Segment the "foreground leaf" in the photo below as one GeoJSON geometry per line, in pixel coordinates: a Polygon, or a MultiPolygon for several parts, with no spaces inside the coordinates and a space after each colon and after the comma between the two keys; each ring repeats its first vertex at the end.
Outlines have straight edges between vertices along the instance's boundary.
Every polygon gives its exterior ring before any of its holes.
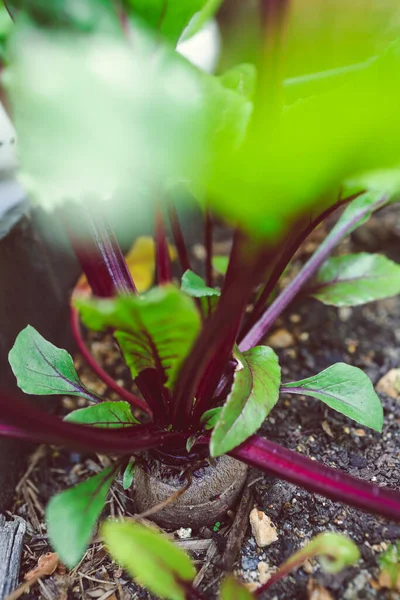
{"type": "Polygon", "coordinates": [[[116,329],[115,336],[119,343],[125,359],[134,378],[142,371],[149,368],[161,370],[160,376],[166,379],[166,385],[172,389],[181,365],[188,353],[200,329],[200,316],[193,300],[172,285],[155,288],[142,297],[122,296],[111,299],[80,299],[75,301],[86,326],[95,330],[116,329]]]}
{"type": "Polygon", "coordinates": [[[153,593],[162,598],[173,600],[183,600],[187,597],[185,588],[180,584],[180,580],[186,582],[190,582],[194,579],[196,571],[188,555],[172,543],[167,537],[156,530],[138,523],[123,521],[116,522],[106,521],[101,528],[101,535],[113,559],[130,573],[140,584],[145,586],[153,593]]]}
{"type": "Polygon", "coordinates": [[[109,488],[113,479],[114,469],[110,467],[72,488],[53,497],[46,508],[46,520],[48,534],[52,545],[59,555],[61,560],[67,567],[72,568],[78,564],[85,552],[90,541],[97,521],[103,509],[109,488]]]}
{"type": "Polygon", "coordinates": [[[319,399],[331,408],[360,423],[377,431],[381,431],[383,424],[383,409],[379,398],[375,392],[371,381],[362,370],[344,363],[338,363],[326,369],[317,375],[299,381],[287,383],[281,386],[282,392],[306,395],[319,399]]]}
{"type": "Polygon", "coordinates": [[[225,275],[227,271],[229,263],[229,258],[228,256],[224,256],[220,255],[222,256],[214,256],[212,259],[212,265],[214,269],[214,270],[223,275],[225,275]]]}
{"type": "Polygon", "coordinates": [[[394,544],[393,544],[384,552],[379,556],[378,560],[381,571],[379,581],[382,586],[395,590],[394,589],[400,590],[400,541],[394,544]]]}
{"type": "Polygon", "coordinates": [[[244,586],[237,580],[234,577],[230,576],[226,577],[221,586],[220,591],[220,600],[250,600],[254,599],[253,594],[244,586]]]}
{"type": "Polygon", "coordinates": [[[64,419],[65,421],[96,426],[96,427],[115,428],[119,428],[128,427],[139,422],[133,417],[130,406],[127,402],[123,401],[114,402],[110,401],[100,403],[97,405],[76,410],[68,414],[64,419]]]}
{"type": "Polygon", "coordinates": [[[20,388],[27,394],[47,395],[64,394],[79,396],[97,402],[101,398],[87,389],[80,380],[75,370],[72,358],[66,350],[60,349],[43,338],[36,329],[29,325],[19,333],[13,347],[9,353],[9,362],[20,388]]]}
{"type": "Polygon", "coordinates": [[[263,346],[257,346],[242,354],[238,350],[233,353],[239,364],[235,373],[232,389],[223,407],[213,431],[210,444],[210,451],[212,456],[217,456],[227,452],[244,441],[258,429],[277,402],[279,396],[280,374],[280,369],[277,356],[271,348],[263,346]]]}
{"type": "Polygon", "coordinates": [[[355,306],[376,300],[394,296],[400,293],[400,265],[379,254],[361,253],[329,258],[324,264],[318,274],[315,284],[311,290],[311,294],[325,304],[337,306],[355,306]]]}

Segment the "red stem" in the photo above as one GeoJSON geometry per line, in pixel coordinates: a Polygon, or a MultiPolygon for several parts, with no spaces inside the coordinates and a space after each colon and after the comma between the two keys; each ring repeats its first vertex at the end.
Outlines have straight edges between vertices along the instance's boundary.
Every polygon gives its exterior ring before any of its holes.
{"type": "Polygon", "coordinates": [[[163,285],[170,282],[172,279],[171,265],[169,252],[165,229],[163,214],[160,206],[157,206],[155,214],[155,245],[157,280],[159,285],[163,285]]]}
{"type": "Polygon", "coordinates": [[[212,246],[213,230],[213,226],[211,214],[209,209],[207,209],[205,215],[204,241],[206,254],[206,262],[205,266],[206,274],[206,282],[209,287],[213,287],[212,257],[213,253],[212,246]]]}
{"type": "Polygon", "coordinates": [[[264,311],[269,298],[286,268],[300,247],[306,240],[313,230],[339,208],[353,200],[364,192],[360,192],[340,201],[324,210],[320,215],[309,223],[293,241],[287,247],[279,258],[272,271],[250,315],[242,329],[238,341],[242,340],[262,315],[264,311]]]}
{"type": "Polygon", "coordinates": [[[152,412],[145,401],[117,384],[115,380],[104,371],[91,354],[86,345],[82,336],[78,311],[73,307],[71,307],[70,318],[71,328],[73,336],[80,352],[89,366],[93,371],[104,383],[124,400],[136,408],[141,410],[151,417],[152,417],[152,412]]]}
{"type": "Polygon", "coordinates": [[[172,201],[168,203],[168,213],[172,231],[176,248],[181,266],[183,272],[191,270],[191,266],[189,258],[185,241],[183,235],[180,223],[178,214],[174,203],[172,201]]]}

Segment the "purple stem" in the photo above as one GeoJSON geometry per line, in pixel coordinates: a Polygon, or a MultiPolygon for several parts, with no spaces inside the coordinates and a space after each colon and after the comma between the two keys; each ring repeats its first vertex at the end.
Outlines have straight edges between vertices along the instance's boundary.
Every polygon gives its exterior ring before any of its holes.
{"type": "Polygon", "coordinates": [[[310,222],[293,241],[287,245],[275,265],[270,275],[266,284],[241,332],[240,339],[242,339],[263,314],[266,305],[271,294],[275,288],[284,271],[300,247],[311,233],[326,219],[339,208],[358,197],[363,192],[361,192],[339,201],[325,210],[317,217],[310,222]]]}
{"type": "Polygon", "coordinates": [[[78,204],[73,206],[72,210],[63,214],[63,222],[72,246],[85,274],[94,295],[101,297],[111,297],[117,294],[138,293],[135,286],[121,250],[110,225],[100,210],[96,214],[95,210],[79,210],[78,204]],[[81,221],[77,224],[78,216],[81,221]]]}
{"type": "Polygon", "coordinates": [[[16,397],[7,397],[0,394],[0,414],[6,422],[7,429],[0,428],[0,434],[10,436],[14,427],[17,437],[19,437],[22,431],[33,441],[56,445],[63,445],[80,451],[127,455],[131,453],[161,446],[166,442],[179,442],[182,438],[182,434],[158,430],[153,426],[135,426],[118,430],[110,430],[65,422],[61,419],[36,408],[30,402],[26,402],[16,397]]]}
{"type": "Polygon", "coordinates": [[[355,214],[353,218],[334,228],[324,241],[311,257],[305,264],[301,270],[275,300],[260,319],[243,339],[240,343],[239,348],[242,352],[247,350],[255,346],[262,341],[277,319],[293,300],[307,281],[313,277],[328,257],[333,249],[349,231],[351,231],[357,224],[361,220],[369,213],[383,205],[387,201],[386,197],[380,199],[373,205],[366,206],[355,214]]]}
{"type": "Polygon", "coordinates": [[[183,235],[179,220],[179,217],[174,203],[171,201],[168,205],[168,213],[174,240],[178,255],[182,270],[184,272],[191,269],[191,265],[189,259],[186,244],[183,235]]]}
{"type": "Polygon", "coordinates": [[[165,230],[163,214],[160,206],[157,206],[155,214],[155,245],[156,263],[157,281],[159,285],[163,285],[169,283],[172,279],[171,265],[167,240],[165,230]]]}
{"type": "Polygon", "coordinates": [[[209,287],[213,287],[212,257],[213,253],[212,249],[213,229],[212,217],[209,209],[206,209],[205,218],[204,238],[204,242],[206,254],[206,262],[205,266],[206,276],[206,282],[209,287]]]}
{"type": "MultiPolygon", "coordinates": [[[[375,513],[400,522],[400,493],[376,486],[332,468],[328,467],[274,443],[257,436],[253,436],[228,454],[254,467],[273,474],[280,478],[313,492],[322,495],[335,501],[339,501],[356,507],[371,513],[375,513]]],[[[199,443],[207,443],[210,437],[202,436],[199,443]]]]}

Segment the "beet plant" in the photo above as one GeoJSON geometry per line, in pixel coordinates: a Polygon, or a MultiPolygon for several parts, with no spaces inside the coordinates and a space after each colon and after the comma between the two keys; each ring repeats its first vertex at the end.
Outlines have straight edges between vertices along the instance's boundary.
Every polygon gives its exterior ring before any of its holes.
{"type": "MultiPolygon", "coordinates": [[[[1,435],[106,454],[112,458],[112,467],[51,499],[46,516],[50,541],[68,567],[74,567],[84,555],[114,479],[122,475],[125,489],[134,484],[138,506],[143,512],[155,507],[153,518],[166,526],[194,524],[220,518],[239,496],[248,464],[327,497],[391,519],[400,519],[400,494],[330,468],[256,435],[281,395],[310,395],[364,426],[382,431],[383,408],[365,372],[341,362],[300,381],[282,382],[277,354],[262,341],[300,291],[333,306],[354,306],[400,293],[400,266],[381,255],[354,254],[329,258],[338,243],[377,211],[396,199],[400,179],[397,165],[400,147],[398,41],[363,63],[306,77],[284,79],[283,35],[290,12],[288,2],[261,1],[258,65],[242,64],[217,77],[203,73],[177,54],[174,48],[181,36],[191,36],[218,7],[219,1],[197,2],[82,1],[79,10],[73,0],[63,0],[50,6],[34,0],[6,3],[16,23],[7,47],[4,81],[19,137],[22,180],[34,197],[48,207],[55,206],[88,281],[87,288],[77,286],[72,302],[71,323],[78,346],[91,367],[121,399],[113,402],[88,389],[78,378],[71,355],[48,342],[30,325],[19,334],[8,358],[20,388],[29,395],[75,395],[86,399],[89,406],[73,411],[63,420],[19,399],[1,395],[1,435]],[[107,217],[120,195],[129,199],[116,210],[123,221],[135,206],[135,228],[154,226],[157,286],[139,295],[107,217]],[[124,389],[97,364],[85,345],[80,323],[92,331],[112,332],[136,387],[124,389]],[[185,239],[183,209],[196,200],[204,211],[205,279],[194,271],[185,239]],[[282,292],[278,284],[299,247],[324,220],[343,209],[324,241],[282,292]],[[233,229],[233,243],[221,289],[215,287],[213,267],[225,262],[212,254],[213,219],[217,217],[233,229]],[[180,281],[173,277],[168,246],[171,231],[181,269],[180,281]]],[[[129,567],[130,543],[142,549],[145,572],[157,546],[156,534],[139,529],[130,539],[129,525],[106,523],[104,536],[111,549],[121,543],[115,558],[129,567]]],[[[177,588],[164,595],[179,598],[191,593],[192,567],[183,563],[182,572],[168,570],[164,584],[177,588]]]]}

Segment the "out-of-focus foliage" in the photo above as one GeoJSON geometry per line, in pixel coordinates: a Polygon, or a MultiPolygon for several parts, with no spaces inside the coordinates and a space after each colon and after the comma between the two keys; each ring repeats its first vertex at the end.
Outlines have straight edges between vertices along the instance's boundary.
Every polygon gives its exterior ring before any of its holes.
{"type": "Polygon", "coordinates": [[[13,29],[13,23],[11,18],[3,3],[0,7],[0,61],[3,62],[5,55],[5,50],[6,42],[13,29]]]}

